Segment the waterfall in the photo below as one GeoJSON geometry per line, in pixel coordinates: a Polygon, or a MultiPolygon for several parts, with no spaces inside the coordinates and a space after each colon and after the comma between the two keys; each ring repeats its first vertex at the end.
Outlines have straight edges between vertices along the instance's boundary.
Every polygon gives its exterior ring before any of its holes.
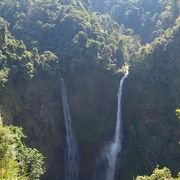
{"type": "Polygon", "coordinates": [[[127,67],[124,75],[120,80],[118,95],[117,118],[115,132],[114,136],[113,141],[107,144],[102,152],[100,157],[98,161],[97,162],[97,166],[95,171],[94,178],[96,180],[114,180],[116,171],[118,157],[121,155],[122,149],[122,119],[121,106],[122,102],[123,87],[124,81],[128,75],[129,72],[127,67]]]}
{"type": "Polygon", "coordinates": [[[66,133],[66,138],[65,155],[65,180],[78,180],[79,178],[79,162],[78,151],[74,135],[72,129],[71,121],[71,117],[69,108],[67,96],[65,84],[64,80],[62,77],[61,82],[62,95],[63,105],[64,114],[66,133]]]}

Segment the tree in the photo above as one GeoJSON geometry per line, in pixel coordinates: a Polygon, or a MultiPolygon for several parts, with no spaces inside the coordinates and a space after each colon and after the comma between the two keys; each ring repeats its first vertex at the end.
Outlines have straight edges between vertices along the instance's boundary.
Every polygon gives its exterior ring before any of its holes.
{"type": "Polygon", "coordinates": [[[176,114],[179,120],[180,120],[180,109],[177,109],[176,112],[176,114]]]}
{"type": "Polygon", "coordinates": [[[3,180],[11,179],[16,180],[27,180],[29,179],[34,180],[38,180],[43,173],[44,175],[43,158],[43,157],[41,153],[40,153],[35,149],[27,148],[25,144],[22,143],[22,138],[26,136],[22,133],[22,129],[17,127],[11,126],[0,126],[0,179],[3,180]]]}
{"type": "Polygon", "coordinates": [[[0,19],[0,48],[2,48],[6,43],[6,41],[7,37],[6,39],[7,33],[7,24],[1,17],[0,19]]]}
{"type": "Polygon", "coordinates": [[[153,171],[153,174],[149,176],[139,176],[135,179],[138,180],[179,180],[180,178],[180,177],[176,178],[173,178],[171,174],[171,171],[167,168],[165,167],[161,169],[158,167],[153,171]]]}

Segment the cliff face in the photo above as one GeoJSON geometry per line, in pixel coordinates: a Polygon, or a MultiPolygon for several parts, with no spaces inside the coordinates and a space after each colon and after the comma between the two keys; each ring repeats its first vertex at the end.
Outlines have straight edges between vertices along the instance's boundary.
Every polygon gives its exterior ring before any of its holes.
{"type": "Polygon", "coordinates": [[[0,103],[2,108],[2,114],[6,119],[6,123],[13,124],[23,127],[23,129],[27,136],[26,141],[31,147],[36,147],[45,155],[46,168],[48,172],[45,176],[46,176],[48,180],[51,176],[53,179],[57,179],[63,176],[63,171],[59,171],[59,169],[63,169],[63,165],[62,165],[64,149],[63,146],[63,118],[61,110],[62,110],[60,99],[60,93],[59,86],[60,84],[57,80],[56,82],[51,79],[47,77],[42,76],[27,82],[22,82],[17,85],[10,85],[5,88],[1,94],[3,94],[2,98],[0,103]]]}
{"type": "MultiPolygon", "coordinates": [[[[26,142],[32,147],[36,147],[45,155],[46,169],[47,173],[45,174],[44,179],[59,179],[59,177],[64,177],[64,143],[65,139],[64,120],[61,93],[60,81],[42,75],[27,82],[26,81],[22,82],[17,85],[10,84],[5,88],[1,94],[3,94],[0,104],[2,108],[2,115],[7,119],[6,123],[22,126],[27,137],[26,142]]],[[[94,70],[95,71],[83,72],[74,77],[64,77],[66,83],[69,103],[73,124],[73,130],[76,136],[80,155],[80,166],[81,172],[80,172],[82,179],[91,179],[93,174],[94,163],[101,150],[108,140],[112,138],[116,117],[116,111],[118,83],[117,79],[112,77],[110,74],[102,71],[94,70]]]]}
{"type": "MultiPolygon", "coordinates": [[[[180,60],[178,52],[179,52],[179,41],[180,35],[178,30],[174,36],[173,40],[165,43],[157,43],[152,53],[144,57],[142,61],[137,63],[136,66],[132,66],[125,88],[124,117],[126,137],[125,136],[124,159],[125,164],[124,167],[128,167],[132,169],[131,177],[137,175],[138,172],[142,172],[146,173],[153,169],[157,164],[161,166],[166,166],[172,169],[173,173],[178,174],[180,163],[177,159],[179,159],[180,155],[178,148],[178,140],[180,136],[180,130],[177,118],[174,111],[179,107],[180,97],[180,60]]],[[[124,174],[127,173],[125,169],[124,174]]]]}
{"type": "Polygon", "coordinates": [[[64,144],[65,136],[64,119],[61,95],[60,74],[64,74],[74,131],[76,137],[80,155],[81,180],[88,180],[92,179],[94,164],[105,144],[113,138],[116,118],[117,104],[117,94],[120,76],[114,75],[119,71],[119,67],[125,63],[131,63],[129,75],[124,84],[123,105],[124,135],[123,151],[119,173],[121,179],[128,180],[137,175],[150,172],[158,164],[171,168],[173,172],[177,172],[180,165],[178,160],[180,156],[178,144],[180,133],[179,125],[175,115],[175,109],[179,107],[180,97],[180,38],[178,25],[166,31],[170,38],[166,38],[166,34],[151,44],[150,48],[141,46],[139,41],[134,36],[124,36],[120,27],[110,19],[88,11],[79,4],[69,6],[47,3],[38,3],[30,16],[26,17],[27,13],[25,9],[20,14],[16,13],[18,7],[23,9],[17,2],[17,7],[13,5],[9,15],[3,13],[3,17],[8,16],[11,26],[12,33],[25,41],[32,51],[27,51],[23,42],[14,39],[7,30],[6,23],[2,26],[0,54],[0,115],[6,119],[6,123],[22,126],[28,137],[26,141],[30,146],[38,148],[45,155],[46,169],[45,180],[64,178],[64,144]],[[140,61],[133,62],[133,58],[140,49],[148,52],[143,55],[139,54],[140,61]],[[39,53],[36,45],[41,50],[52,50],[57,56],[48,51],[39,53]]]}
{"type": "MultiPolygon", "coordinates": [[[[180,86],[179,80],[180,70],[178,50],[178,35],[175,49],[171,42],[166,49],[160,46],[154,52],[152,56],[148,56],[142,61],[131,67],[129,75],[124,84],[123,105],[124,133],[123,154],[119,171],[121,179],[130,179],[138,174],[150,172],[157,164],[163,166],[167,166],[177,173],[179,169],[179,161],[177,161],[180,155],[178,149],[178,143],[180,134],[179,125],[175,115],[175,110],[178,106],[180,101],[180,96],[179,92],[180,86]],[[160,60],[163,55],[163,64],[160,60]]],[[[2,116],[7,119],[7,123],[22,126],[25,132],[28,137],[26,141],[32,147],[36,147],[45,155],[46,169],[46,173],[43,179],[59,179],[59,177],[64,177],[64,143],[65,137],[63,109],[62,105],[60,81],[45,74],[40,74],[29,81],[21,81],[17,83],[10,82],[5,88],[1,88],[1,99],[0,104],[2,116]]],[[[96,69],[80,72],[73,76],[64,75],[73,125],[73,130],[76,136],[80,157],[80,175],[83,180],[88,180],[92,179],[94,164],[96,159],[106,143],[113,137],[116,118],[117,104],[117,94],[119,82],[119,77],[116,77],[105,71],[96,69]]]]}
{"type": "Polygon", "coordinates": [[[80,164],[82,179],[92,179],[95,162],[104,145],[113,137],[116,118],[117,90],[118,92],[118,81],[107,73],[99,71],[90,71],[67,80],[66,80],[68,92],[70,106],[74,128],[79,148],[80,154],[80,164]]]}
{"type": "MultiPolygon", "coordinates": [[[[176,53],[177,49],[174,50],[173,56],[168,56],[173,45],[169,45],[166,50],[160,49],[157,55],[155,50],[152,58],[148,57],[131,68],[130,73],[124,84],[123,106],[124,134],[123,152],[120,169],[119,168],[120,177],[127,180],[138,174],[151,171],[157,164],[170,167],[176,173],[178,172],[179,162],[177,160],[179,156],[178,146],[178,142],[180,134],[179,125],[175,115],[175,110],[178,106],[180,101],[180,96],[179,91],[180,87],[179,74],[179,55],[176,53]],[[164,63],[162,66],[158,57],[164,55],[164,63]],[[145,67],[152,67],[147,69],[145,67]]],[[[11,123],[22,126],[28,137],[26,141],[31,147],[36,147],[44,153],[47,171],[43,179],[59,179],[59,177],[64,177],[64,143],[65,137],[63,109],[62,105],[60,81],[41,73],[30,81],[22,81],[16,85],[12,83],[3,89],[1,89],[1,101],[0,103],[2,114],[7,120],[7,123],[11,123]]],[[[73,125],[73,130],[76,137],[80,155],[80,177],[85,180],[92,179],[94,164],[105,144],[113,137],[116,118],[117,104],[117,94],[119,82],[119,77],[116,77],[104,71],[96,69],[84,72],[80,72],[73,76],[64,75],[73,125]]]]}

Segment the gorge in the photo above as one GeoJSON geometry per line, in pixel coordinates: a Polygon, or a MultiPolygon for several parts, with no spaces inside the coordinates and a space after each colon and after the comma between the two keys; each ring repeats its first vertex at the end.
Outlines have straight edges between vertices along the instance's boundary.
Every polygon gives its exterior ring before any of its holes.
{"type": "Polygon", "coordinates": [[[178,0],[62,0],[0,0],[0,139],[0,179],[4,178],[6,172],[13,172],[11,179],[20,179],[24,177],[29,180],[70,180],[119,180],[146,179],[164,175],[170,179],[178,179],[177,175],[180,169],[180,153],[179,149],[180,129],[179,121],[175,113],[180,106],[180,4],[178,0]],[[128,78],[124,68],[128,64],[130,68],[128,78]],[[22,131],[28,138],[23,138],[22,131]],[[27,148],[21,153],[25,144],[27,148]],[[116,96],[119,89],[119,97],[116,96]]]}

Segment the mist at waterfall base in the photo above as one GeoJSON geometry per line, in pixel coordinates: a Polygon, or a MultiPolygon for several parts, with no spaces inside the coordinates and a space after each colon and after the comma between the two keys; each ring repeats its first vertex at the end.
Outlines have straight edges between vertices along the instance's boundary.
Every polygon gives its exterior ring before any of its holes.
{"type": "Polygon", "coordinates": [[[94,173],[93,180],[114,180],[118,163],[117,162],[117,161],[121,155],[122,149],[122,119],[121,106],[122,102],[123,86],[124,82],[128,75],[128,69],[127,69],[123,77],[121,78],[119,86],[118,97],[117,117],[115,132],[113,140],[107,144],[101,153],[99,158],[96,163],[94,173]]]}
{"type": "MultiPolygon", "coordinates": [[[[93,180],[114,180],[118,163],[117,162],[120,156],[121,156],[122,148],[122,119],[121,106],[122,102],[123,86],[124,82],[128,75],[128,67],[124,75],[120,80],[119,89],[117,99],[118,103],[117,108],[117,116],[115,132],[113,140],[107,144],[101,153],[96,163],[93,178],[93,180]]],[[[76,142],[75,137],[72,130],[71,117],[68,102],[66,89],[64,80],[62,77],[61,82],[61,86],[63,105],[65,123],[66,133],[66,137],[65,158],[65,180],[79,180],[79,161],[78,150],[76,142]]]]}
{"type": "Polygon", "coordinates": [[[72,130],[72,127],[71,122],[72,124],[71,117],[68,102],[66,89],[64,80],[62,77],[61,82],[61,86],[63,105],[64,114],[66,133],[66,138],[65,155],[65,180],[79,180],[79,162],[78,151],[76,142],[75,137],[72,130]]]}

